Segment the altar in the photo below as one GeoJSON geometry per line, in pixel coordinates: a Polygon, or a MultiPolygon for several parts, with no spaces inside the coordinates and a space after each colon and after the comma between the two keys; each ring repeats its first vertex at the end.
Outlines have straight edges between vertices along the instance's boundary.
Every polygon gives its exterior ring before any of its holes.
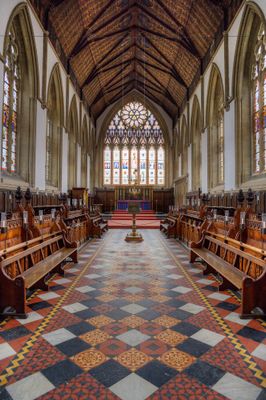
{"type": "Polygon", "coordinates": [[[143,210],[147,211],[152,209],[152,205],[151,201],[147,200],[118,200],[117,203],[117,209],[120,210],[127,210],[130,203],[138,203],[141,210],[143,210]]]}

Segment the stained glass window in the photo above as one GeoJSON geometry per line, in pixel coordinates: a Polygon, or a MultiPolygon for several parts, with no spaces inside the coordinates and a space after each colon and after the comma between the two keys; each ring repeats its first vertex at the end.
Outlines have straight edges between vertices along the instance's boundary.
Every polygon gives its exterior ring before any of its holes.
{"type": "Polygon", "coordinates": [[[111,151],[109,147],[106,147],[104,153],[104,184],[111,184],[111,151]]]}
{"type": "Polygon", "coordinates": [[[254,59],[255,59],[252,70],[253,91],[252,95],[253,105],[253,172],[257,174],[266,171],[266,54],[265,41],[266,39],[264,30],[262,27],[259,32],[255,48],[254,59]]]}
{"type": "Polygon", "coordinates": [[[127,185],[129,182],[129,151],[127,147],[126,147],[122,149],[122,183],[123,185],[127,185]]]}
{"type": "Polygon", "coordinates": [[[132,102],[125,105],[115,116],[108,127],[104,141],[104,184],[121,185],[129,185],[135,183],[143,185],[165,185],[164,137],[163,133],[158,122],[154,116],[144,105],[139,102],[132,102]],[[106,148],[110,154],[110,166],[112,162],[112,174],[108,172],[106,165],[106,148]],[[158,172],[160,168],[160,175],[158,172]]]}
{"type": "Polygon", "coordinates": [[[116,184],[120,184],[120,149],[117,147],[116,147],[113,152],[113,183],[116,184]]]}
{"type": "Polygon", "coordinates": [[[151,147],[149,150],[149,184],[155,184],[156,180],[156,175],[155,177],[156,171],[156,153],[154,147],[151,147]]]}
{"type": "Polygon", "coordinates": [[[147,158],[147,153],[145,148],[144,147],[140,149],[140,184],[146,184],[147,164],[146,166],[147,158]]]}
{"type": "Polygon", "coordinates": [[[164,184],[165,177],[164,179],[165,173],[165,153],[163,148],[161,146],[158,150],[158,172],[157,170],[158,178],[158,184],[160,185],[164,184]]]}
{"type": "Polygon", "coordinates": [[[9,34],[8,41],[9,39],[6,55],[4,70],[4,90],[3,113],[2,143],[1,156],[1,167],[3,171],[7,171],[10,173],[15,173],[17,168],[16,163],[17,122],[19,90],[19,77],[18,54],[18,49],[14,32],[9,34]]]}

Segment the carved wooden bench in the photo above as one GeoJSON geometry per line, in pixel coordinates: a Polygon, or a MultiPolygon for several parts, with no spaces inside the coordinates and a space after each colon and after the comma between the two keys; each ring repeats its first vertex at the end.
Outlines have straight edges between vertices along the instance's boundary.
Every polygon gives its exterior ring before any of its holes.
{"type": "Polygon", "coordinates": [[[166,234],[167,238],[174,237],[176,237],[176,228],[177,220],[176,218],[171,216],[167,216],[166,219],[161,221],[160,224],[160,229],[162,232],[166,234]]]}
{"type": "Polygon", "coordinates": [[[266,264],[265,260],[250,254],[245,244],[238,242],[239,246],[230,243],[226,243],[226,239],[222,241],[206,233],[199,242],[191,242],[190,261],[192,264],[199,256],[207,265],[204,274],[213,273],[217,273],[223,278],[223,282],[219,285],[219,290],[234,289],[242,290],[241,309],[241,318],[248,318],[265,316],[266,310],[266,264]]]}
{"type": "Polygon", "coordinates": [[[0,315],[14,315],[22,318],[26,318],[26,292],[29,288],[45,290],[49,289],[48,285],[46,281],[49,274],[56,272],[62,275],[65,273],[61,265],[69,258],[76,263],[77,261],[77,244],[68,242],[63,234],[59,232],[52,237],[44,240],[40,243],[24,249],[16,254],[2,259],[0,263],[0,315]]]}

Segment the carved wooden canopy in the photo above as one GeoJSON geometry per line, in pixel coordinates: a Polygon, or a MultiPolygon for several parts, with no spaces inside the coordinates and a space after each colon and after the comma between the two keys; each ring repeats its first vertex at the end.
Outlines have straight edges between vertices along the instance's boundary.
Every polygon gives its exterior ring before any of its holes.
{"type": "Polygon", "coordinates": [[[223,33],[241,5],[242,0],[31,0],[60,57],[81,96],[87,104],[93,116],[97,118],[105,108],[132,90],[136,89],[164,108],[171,117],[175,118],[186,101],[202,74],[213,51],[221,39],[223,33]]]}

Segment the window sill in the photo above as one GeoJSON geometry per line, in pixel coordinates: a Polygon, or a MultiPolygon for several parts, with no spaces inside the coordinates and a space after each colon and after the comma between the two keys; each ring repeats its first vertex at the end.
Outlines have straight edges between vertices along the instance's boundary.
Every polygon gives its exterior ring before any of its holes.
{"type": "Polygon", "coordinates": [[[15,177],[4,175],[2,175],[0,182],[1,189],[12,190],[18,189],[17,188],[19,185],[23,191],[24,190],[25,190],[30,186],[28,182],[24,181],[24,180],[17,176],[15,177]]]}

